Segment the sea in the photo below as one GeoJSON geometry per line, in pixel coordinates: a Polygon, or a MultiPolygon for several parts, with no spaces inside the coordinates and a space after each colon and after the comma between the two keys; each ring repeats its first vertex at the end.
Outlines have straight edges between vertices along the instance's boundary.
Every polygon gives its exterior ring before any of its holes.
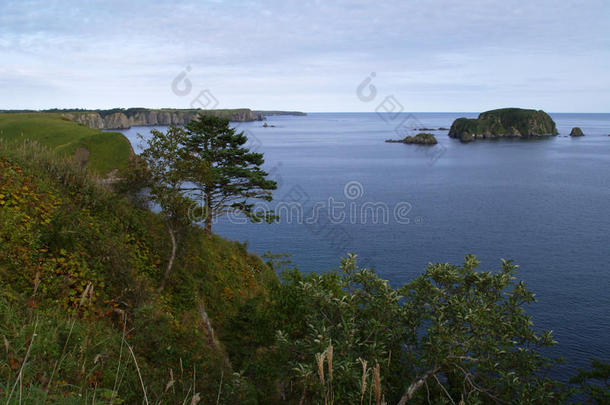
{"type": "MultiPolygon", "coordinates": [[[[265,169],[278,184],[273,203],[256,205],[258,212],[274,211],[281,218],[273,224],[249,223],[239,216],[224,217],[215,222],[213,231],[229,239],[246,243],[250,252],[287,254],[292,263],[305,272],[317,272],[336,268],[344,255],[355,252],[361,265],[370,267],[396,287],[419,276],[429,263],[462,263],[466,254],[476,255],[481,261],[481,270],[499,270],[502,258],[520,265],[517,275],[535,294],[537,302],[527,307],[536,328],[551,330],[559,343],[544,354],[565,359],[567,363],[556,368],[554,374],[563,380],[588,365],[592,357],[610,361],[610,114],[550,114],[558,126],[559,136],[525,140],[515,139],[481,140],[465,144],[446,135],[454,119],[461,117],[475,118],[478,113],[310,113],[305,116],[271,116],[264,122],[232,123],[249,137],[248,147],[265,155],[265,169]],[[428,146],[384,142],[420,132],[433,132],[439,144],[428,146]],[[572,139],[569,134],[572,127],[579,126],[586,136],[572,139]]],[[[137,152],[141,149],[136,135],[150,136],[150,127],[136,127],[123,131],[137,152]]]]}

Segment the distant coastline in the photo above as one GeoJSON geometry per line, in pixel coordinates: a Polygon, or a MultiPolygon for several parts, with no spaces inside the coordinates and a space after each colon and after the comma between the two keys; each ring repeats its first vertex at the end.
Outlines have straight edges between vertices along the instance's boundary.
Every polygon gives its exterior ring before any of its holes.
{"type": "Polygon", "coordinates": [[[302,116],[306,113],[295,111],[276,111],[252,110],[247,108],[206,110],[198,109],[175,109],[167,108],[159,109],[137,108],[116,108],[104,110],[70,109],[28,110],[2,110],[0,113],[54,113],[59,114],[75,122],[97,129],[128,129],[134,126],[179,125],[184,125],[199,114],[211,114],[222,117],[234,122],[264,121],[267,116],[287,115],[302,116]]]}

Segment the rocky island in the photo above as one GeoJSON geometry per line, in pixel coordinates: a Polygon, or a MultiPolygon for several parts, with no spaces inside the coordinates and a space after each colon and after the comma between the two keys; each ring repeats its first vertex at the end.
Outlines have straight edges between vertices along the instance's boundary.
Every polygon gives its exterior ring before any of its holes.
{"type": "Polygon", "coordinates": [[[584,136],[584,134],[581,128],[577,127],[573,127],[570,133],[571,138],[572,137],[580,137],[584,136]]]}
{"type": "Polygon", "coordinates": [[[437,141],[433,134],[429,133],[419,133],[414,136],[407,136],[401,140],[395,140],[389,139],[385,142],[392,143],[416,144],[423,145],[433,145],[437,144],[437,141]]]}
{"type": "Polygon", "coordinates": [[[464,142],[472,141],[476,139],[507,138],[522,138],[548,136],[554,136],[558,134],[555,123],[547,113],[541,110],[513,108],[503,108],[484,112],[479,115],[477,119],[460,118],[454,121],[449,131],[448,135],[453,138],[459,139],[464,142]]]}

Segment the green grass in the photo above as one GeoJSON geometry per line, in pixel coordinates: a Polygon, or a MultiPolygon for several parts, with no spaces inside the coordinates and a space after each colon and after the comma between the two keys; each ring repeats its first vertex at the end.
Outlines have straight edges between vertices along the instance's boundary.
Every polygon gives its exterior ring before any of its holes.
{"type": "Polygon", "coordinates": [[[8,114],[0,114],[0,139],[10,142],[21,142],[27,139],[35,141],[42,145],[51,149],[63,156],[73,156],[78,148],[86,148],[90,153],[87,165],[90,169],[99,175],[103,175],[114,169],[122,169],[126,167],[132,152],[129,142],[120,132],[104,132],[75,123],[57,114],[45,113],[10,113],[8,114]]]}
{"type": "MultiPolygon", "coordinates": [[[[102,186],[83,168],[34,142],[0,142],[0,403],[44,403],[89,403],[111,403],[109,398],[114,396],[114,403],[142,403],[143,385],[151,404],[190,403],[196,392],[201,396],[201,404],[215,404],[221,390],[221,403],[248,403],[250,383],[233,375],[227,357],[242,347],[241,359],[252,355],[258,343],[242,333],[232,333],[237,319],[246,319],[249,312],[265,306],[271,289],[278,281],[273,270],[239,243],[208,235],[197,226],[190,227],[186,237],[180,241],[180,250],[172,273],[163,294],[158,291],[170,250],[170,243],[165,223],[159,215],[133,205],[129,199],[102,186]],[[214,337],[204,327],[200,310],[203,304],[214,328],[214,337]],[[28,349],[36,326],[36,335],[29,356],[28,349]],[[24,375],[19,377],[19,369],[24,364],[24,375]],[[134,350],[133,357],[127,348],[127,343],[134,350]],[[19,381],[11,397],[11,389],[19,381]],[[233,338],[224,340],[230,332],[233,338]]],[[[70,139],[72,124],[53,139],[55,150],[63,145],[59,138],[70,139]]],[[[27,119],[29,125],[23,130],[42,129],[27,119]]],[[[230,359],[237,364],[237,354],[230,359]]]]}

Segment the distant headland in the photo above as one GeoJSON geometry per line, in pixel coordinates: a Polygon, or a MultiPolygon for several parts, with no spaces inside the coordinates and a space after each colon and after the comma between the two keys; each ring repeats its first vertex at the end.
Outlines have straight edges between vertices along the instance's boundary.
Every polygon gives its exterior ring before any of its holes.
{"type": "Polygon", "coordinates": [[[38,111],[30,110],[9,111],[9,110],[0,111],[4,113],[31,113],[38,112],[59,114],[75,122],[97,129],[127,129],[133,126],[178,125],[184,125],[199,114],[211,114],[222,117],[234,122],[263,121],[267,116],[288,115],[302,116],[306,113],[294,111],[274,111],[252,110],[247,108],[206,110],[198,109],[175,109],[167,108],[159,109],[137,108],[116,108],[104,110],[70,109],[54,109],[38,111]]]}
{"type": "Polygon", "coordinates": [[[555,123],[547,113],[541,110],[513,108],[504,108],[484,112],[479,115],[477,119],[460,118],[454,121],[448,133],[450,137],[459,139],[464,142],[469,142],[477,139],[500,138],[504,137],[509,138],[522,138],[548,136],[554,136],[558,134],[555,123]]]}

